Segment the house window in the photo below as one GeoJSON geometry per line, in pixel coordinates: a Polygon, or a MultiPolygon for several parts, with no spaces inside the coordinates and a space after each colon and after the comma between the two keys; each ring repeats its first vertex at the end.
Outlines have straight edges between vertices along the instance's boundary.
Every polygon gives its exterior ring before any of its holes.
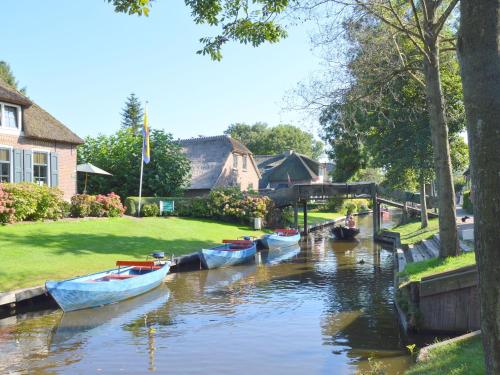
{"type": "Polygon", "coordinates": [[[41,185],[43,184],[48,185],[48,153],[44,152],[33,152],[33,172],[34,182],[41,185]]]}
{"type": "Polygon", "coordinates": [[[247,168],[247,155],[243,155],[242,167],[244,171],[245,170],[246,172],[247,168]]]}
{"type": "Polygon", "coordinates": [[[9,128],[18,128],[18,108],[13,106],[5,105],[4,108],[4,117],[5,121],[4,125],[9,128]]]}
{"type": "Polygon", "coordinates": [[[2,103],[0,103],[0,128],[14,130],[18,130],[22,127],[20,125],[21,121],[20,119],[21,115],[21,107],[2,103]]]}
{"type": "Polygon", "coordinates": [[[238,156],[237,154],[233,154],[233,169],[238,169],[238,156]]]}
{"type": "Polygon", "coordinates": [[[0,182],[10,182],[11,168],[11,164],[10,149],[0,148],[0,182]]]}

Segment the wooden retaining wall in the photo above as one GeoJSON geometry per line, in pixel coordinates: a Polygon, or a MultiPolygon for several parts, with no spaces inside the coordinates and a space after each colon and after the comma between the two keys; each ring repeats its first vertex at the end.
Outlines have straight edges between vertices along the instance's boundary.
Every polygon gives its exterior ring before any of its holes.
{"type": "Polygon", "coordinates": [[[466,332],[480,329],[480,309],[478,289],[478,275],[476,266],[470,266],[424,278],[420,281],[419,300],[419,310],[421,314],[420,328],[427,331],[435,331],[466,332]]]}

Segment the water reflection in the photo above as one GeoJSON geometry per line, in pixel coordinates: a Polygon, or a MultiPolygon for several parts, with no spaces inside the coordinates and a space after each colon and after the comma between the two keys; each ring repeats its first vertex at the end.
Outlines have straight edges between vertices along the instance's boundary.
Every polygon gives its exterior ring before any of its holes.
{"type": "Polygon", "coordinates": [[[368,357],[378,358],[389,367],[388,373],[396,374],[408,366],[404,342],[393,314],[392,253],[373,244],[369,235],[372,225],[370,216],[358,219],[362,230],[359,242],[339,242],[331,239],[328,231],[310,236],[300,247],[261,253],[260,262],[224,269],[191,272],[168,275],[166,285],[138,298],[105,308],[63,315],[58,312],[0,327],[0,369],[34,373],[135,373],[164,372],[189,374],[210,373],[231,374],[237,372],[243,374],[265,373],[280,374],[350,374],[366,367],[368,357]]]}

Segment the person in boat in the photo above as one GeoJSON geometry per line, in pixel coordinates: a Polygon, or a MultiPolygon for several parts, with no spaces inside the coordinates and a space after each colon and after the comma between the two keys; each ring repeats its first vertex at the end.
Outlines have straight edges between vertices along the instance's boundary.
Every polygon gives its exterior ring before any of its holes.
{"type": "Polygon", "coordinates": [[[356,226],[355,220],[354,220],[353,216],[349,213],[346,218],[346,226],[350,229],[354,229],[356,226]]]}

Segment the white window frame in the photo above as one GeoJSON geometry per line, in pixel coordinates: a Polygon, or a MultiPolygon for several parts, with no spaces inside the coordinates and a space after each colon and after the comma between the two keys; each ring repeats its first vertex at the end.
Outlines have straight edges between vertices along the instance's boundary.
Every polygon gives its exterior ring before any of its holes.
{"type": "Polygon", "coordinates": [[[43,153],[47,154],[47,186],[51,188],[51,168],[50,151],[41,149],[33,149],[31,150],[32,174],[32,179],[33,183],[37,183],[35,181],[34,172],[35,168],[34,163],[34,153],[43,153]]]}
{"type": "Polygon", "coordinates": [[[0,102],[0,131],[4,133],[15,134],[21,134],[22,124],[22,110],[21,106],[15,104],[4,102],[0,102]],[[9,106],[17,108],[17,116],[18,126],[17,128],[13,128],[5,126],[6,120],[5,112],[4,108],[5,106],[9,106]]]}
{"type": "Polygon", "coordinates": [[[233,162],[232,166],[233,170],[238,170],[239,166],[238,159],[238,155],[237,153],[233,153],[233,162]]]}
{"type": "Polygon", "coordinates": [[[242,170],[246,172],[248,169],[248,155],[242,155],[242,170]]]}
{"type": "Polygon", "coordinates": [[[13,156],[14,158],[13,151],[13,147],[11,146],[4,145],[0,144],[0,149],[7,149],[9,150],[10,162],[10,170],[9,183],[13,183],[14,182],[13,165],[13,156]]]}

